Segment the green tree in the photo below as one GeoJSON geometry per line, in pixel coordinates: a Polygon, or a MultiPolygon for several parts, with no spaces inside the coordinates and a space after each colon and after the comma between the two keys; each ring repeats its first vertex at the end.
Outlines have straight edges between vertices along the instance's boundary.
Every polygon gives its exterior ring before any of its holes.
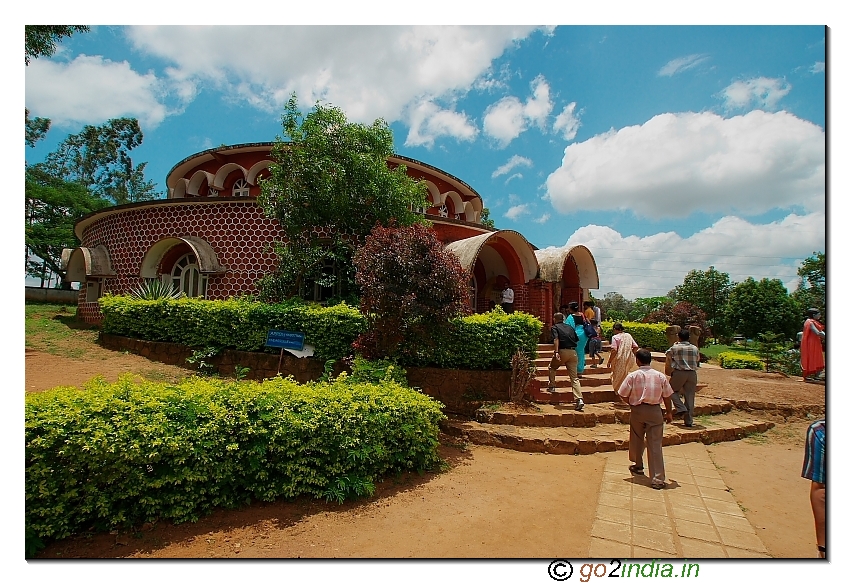
{"type": "MultiPolygon", "coordinates": [[[[29,275],[43,279],[48,269],[64,280],[65,272],[61,265],[61,256],[63,248],[71,248],[77,246],[77,239],[74,233],[74,224],[86,214],[109,206],[109,202],[89,192],[84,185],[59,179],[45,172],[39,165],[27,167],[25,173],[26,219],[25,226],[26,270],[29,275]],[[38,262],[32,260],[37,257],[38,262]]],[[[70,288],[69,282],[63,282],[63,287],[70,288]]]]}
{"type": "Polygon", "coordinates": [[[70,135],[61,142],[55,151],[49,154],[42,166],[45,171],[60,179],[81,184],[98,197],[112,200],[116,205],[155,199],[158,195],[152,182],[144,179],[144,170],[147,163],[134,165],[129,153],[143,142],[143,133],[136,118],[116,118],[98,126],[86,125],[79,133],[70,135]]]}
{"type": "Polygon", "coordinates": [[[25,144],[31,147],[35,147],[36,142],[44,138],[50,126],[51,121],[47,118],[42,118],[38,117],[30,118],[29,114],[29,110],[25,108],[25,144]]]}
{"type": "Polygon", "coordinates": [[[820,309],[824,322],[826,317],[825,297],[826,287],[826,264],[825,253],[816,252],[803,261],[796,274],[802,279],[797,289],[792,295],[804,309],[811,308],[820,309]]]}
{"type": "Polygon", "coordinates": [[[494,220],[490,218],[490,208],[484,207],[481,213],[481,225],[485,227],[491,228],[495,228],[495,224],[494,220]]]}
{"type": "Polygon", "coordinates": [[[694,305],[704,312],[707,318],[707,323],[715,336],[723,337],[728,334],[727,328],[723,319],[724,310],[733,286],[728,273],[720,272],[711,265],[707,271],[692,270],[686,275],[682,284],[671,290],[671,295],[678,301],[685,301],[694,305]]]}
{"type": "Polygon", "coordinates": [[[633,302],[625,298],[619,292],[607,292],[602,299],[595,302],[599,306],[604,318],[610,320],[628,320],[630,314],[633,308],[633,302]]]}
{"type": "Polygon", "coordinates": [[[789,295],[787,290],[780,280],[767,278],[757,281],[751,277],[733,286],[726,305],[725,318],[729,326],[734,330],[748,338],[755,339],[761,334],[774,333],[785,339],[792,339],[801,327],[801,309],[799,303],[789,295]]]}
{"type": "Polygon", "coordinates": [[[664,305],[676,303],[672,299],[665,296],[656,296],[658,297],[640,298],[636,298],[632,303],[632,308],[628,315],[628,319],[634,321],[642,321],[651,313],[661,309],[664,305]]]}
{"type": "Polygon", "coordinates": [[[43,56],[51,56],[55,53],[58,42],[65,37],[69,37],[75,33],[84,33],[90,30],[88,26],[82,25],[25,25],[25,64],[28,65],[31,58],[37,58],[43,56]]]}
{"type": "Polygon", "coordinates": [[[450,319],[467,312],[469,275],[465,272],[456,256],[445,250],[432,229],[421,224],[401,228],[376,226],[352,259],[356,269],[356,281],[362,291],[360,310],[369,317],[369,329],[354,343],[357,350],[369,359],[414,357],[425,348],[429,347],[440,331],[448,326],[450,319]]]}
{"type": "MultiPolygon", "coordinates": [[[[387,158],[393,154],[393,134],[387,123],[380,118],[369,125],[348,122],[340,108],[318,104],[304,117],[297,107],[297,97],[293,94],[288,101],[282,120],[284,139],[278,138],[271,152],[275,163],[270,166],[270,176],[262,182],[259,201],[267,215],[278,219],[286,239],[281,245],[284,253],[279,256],[278,274],[291,282],[273,286],[289,297],[302,292],[304,283],[309,283],[311,266],[317,257],[334,255],[338,265],[350,262],[356,248],[360,246],[375,225],[387,225],[394,219],[400,227],[426,222],[425,218],[411,209],[426,207],[426,186],[409,177],[403,164],[391,170],[387,165],[387,158]],[[301,279],[287,276],[293,270],[306,276],[301,279]],[[295,287],[300,280],[302,288],[295,287]]],[[[331,278],[352,277],[338,271],[326,275],[331,278]]]]}

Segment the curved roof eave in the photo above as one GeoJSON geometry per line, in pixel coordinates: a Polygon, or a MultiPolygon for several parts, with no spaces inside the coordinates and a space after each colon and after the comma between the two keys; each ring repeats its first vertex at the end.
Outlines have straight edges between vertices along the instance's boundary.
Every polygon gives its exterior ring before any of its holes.
{"type": "Polygon", "coordinates": [[[562,247],[551,247],[534,251],[540,267],[540,277],[543,281],[552,282],[561,282],[563,275],[563,266],[568,256],[572,255],[575,260],[579,270],[579,275],[582,287],[589,289],[599,289],[598,271],[595,259],[589,249],[583,245],[566,245],[562,247]]]}
{"type": "Polygon", "coordinates": [[[538,264],[533,247],[520,233],[510,230],[503,230],[483,234],[453,242],[447,245],[446,249],[454,253],[459,259],[463,268],[469,272],[474,268],[475,262],[481,250],[491,238],[500,238],[506,241],[516,252],[522,266],[525,282],[535,278],[538,272],[538,264]]]}

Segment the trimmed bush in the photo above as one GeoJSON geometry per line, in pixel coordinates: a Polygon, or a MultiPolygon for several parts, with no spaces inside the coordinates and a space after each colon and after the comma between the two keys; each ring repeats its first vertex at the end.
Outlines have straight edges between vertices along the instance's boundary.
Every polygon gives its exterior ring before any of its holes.
{"type": "Polygon", "coordinates": [[[727,369],[741,369],[764,370],[764,362],[759,357],[752,355],[744,354],[736,352],[722,352],[717,357],[721,367],[727,369]]]}
{"type": "Polygon", "coordinates": [[[152,341],[172,342],[192,347],[213,346],[245,351],[262,351],[269,329],[281,329],[306,333],[305,343],[315,347],[315,356],[322,360],[341,358],[350,354],[352,341],[366,329],[366,321],[357,309],[343,303],[330,307],[294,302],[272,304],[237,298],[222,300],[207,300],[192,298],[172,300],[139,300],[124,296],[103,296],[99,301],[103,319],[102,329],[106,333],[152,341]]]}
{"type": "Polygon", "coordinates": [[[42,539],[60,539],[92,527],[99,530],[135,525],[154,520],[193,521],[217,507],[234,508],[254,500],[268,501],[305,494],[337,501],[374,492],[374,481],[390,471],[425,470],[437,462],[438,423],[443,416],[438,402],[388,380],[377,384],[356,383],[343,374],[333,382],[302,385],[280,377],[260,383],[190,378],[175,386],[149,382],[135,382],[128,374],[112,385],[97,377],[82,390],[66,387],[27,395],[25,412],[26,468],[26,532],[42,539]]]}
{"type": "MultiPolygon", "coordinates": [[[[161,342],[172,342],[192,347],[216,347],[247,351],[262,351],[269,328],[305,332],[305,343],[315,346],[315,357],[322,360],[343,358],[353,353],[352,343],[358,335],[366,330],[366,318],[357,310],[343,303],[328,307],[296,301],[287,303],[271,304],[244,299],[208,300],[189,298],[174,300],[139,300],[124,296],[105,296],[100,299],[104,333],[161,342]]],[[[436,337],[422,339],[410,355],[398,359],[403,366],[430,366],[467,369],[509,369],[512,356],[518,348],[534,359],[542,324],[536,317],[523,313],[506,314],[499,308],[491,312],[452,319],[446,331],[436,337]]]]}
{"type": "Polygon", "coordinates": [[[464,369],[511,369],[511,357],[519,348],[533,360],[536,356],[537,344],[543,324],[535,317],[529,314],[519,312],[508,315],[498,308],[490,312],[472,315],[452,320],[445,337],[437,338],[434,346],[422,349],[418,355],[402,364],[413,366],[435,366],[443,368],[464,369]]]}
{"type": "MultiPolygon", "coordinates": [[[[660,352],[665,352],[669,347],[666,335],[667,324],[663,323],[649,324],[635,322],[623,321],[624,331],[629,333],[640,347],[660,352]]],[[[613,335],[613,321],[603,321],[601,324],[604,338],[610,340],[613,335]]]]}

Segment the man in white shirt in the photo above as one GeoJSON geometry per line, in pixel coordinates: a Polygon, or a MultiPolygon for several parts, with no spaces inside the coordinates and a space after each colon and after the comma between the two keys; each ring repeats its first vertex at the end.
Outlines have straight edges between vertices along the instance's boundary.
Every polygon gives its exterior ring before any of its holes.
{"type": "Polygon", "coordinates": [[[514,292],[511,287],[509,283],[507,283],[502,293],[501,300],[501,305],[504,311],[508,314],[514,313],[514,292]]]}

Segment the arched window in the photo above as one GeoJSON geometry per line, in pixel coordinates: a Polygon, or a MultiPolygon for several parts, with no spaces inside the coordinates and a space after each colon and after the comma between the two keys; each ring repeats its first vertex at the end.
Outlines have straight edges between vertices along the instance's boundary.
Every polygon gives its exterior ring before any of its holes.
{"type": "Polygon", "coordinates": [[[232,190],[232,196],[237,197],[245,197],[249,196],[250,188],[247,182],[243,179],[238,179],[234,184],[232,190]]]}
{"type": "Polygon", "coordinates": [[[207,285],[207,275],[201,273],[197,261],[193,253],[189,253],[180,258],[175,264],[171,272],[171,282],[174,287],[182,292],[189,297],[205,297],[207,285]]]}

